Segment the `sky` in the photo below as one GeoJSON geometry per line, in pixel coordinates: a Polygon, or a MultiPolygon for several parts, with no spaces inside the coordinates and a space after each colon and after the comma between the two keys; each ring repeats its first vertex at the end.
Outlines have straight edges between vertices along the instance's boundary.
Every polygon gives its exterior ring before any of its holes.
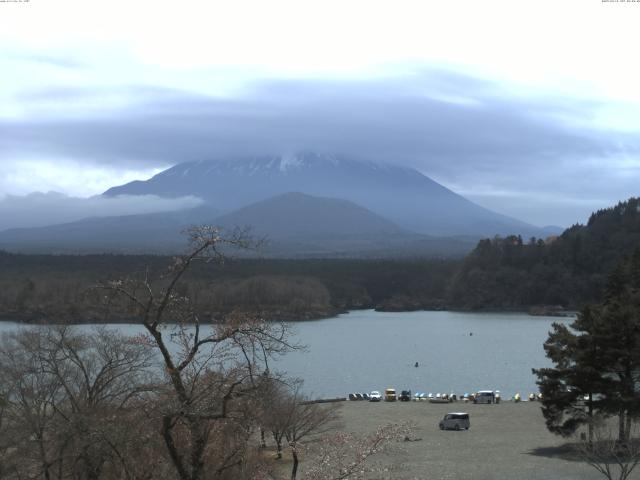
{"type": "Polygon", "coordinates": [[[534,224],[567,226],[587,220],[589,213],[640,193],[640,71],[637,61],[640,2],[609,2],[600,0],[526,1],[304,1],[125,1],[0,0],[0,229],[67,221],[88,216],[186,209],[199,201],[192,197],[170,200],[155,197],[108,199],[97,196],[109,187],[148,177],[182,161],[211,159],[237,154],[275,154],[314,150],[412,167],[481,205],[534,224]]]}

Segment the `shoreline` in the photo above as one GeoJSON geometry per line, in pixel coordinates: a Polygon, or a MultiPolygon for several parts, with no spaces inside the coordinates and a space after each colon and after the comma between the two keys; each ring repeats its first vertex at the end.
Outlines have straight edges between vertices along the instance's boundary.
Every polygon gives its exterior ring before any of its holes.
{"type": "MultiPolygon", "coordinates": [[[[354,312],[364,312],[369,311],[381,313],[400,313],[398,314],[417,312],[443,312],[477,314],[520,314],[532,317],[569,318],[575,317],[579,312],[570,310],[559,313],[534,313],[528,310],[462,310],[441,308],[433,309],[405,310],[381,310],[374,308],[353,308],[345,310],[337,310],[326,315],[286,318],[277,320],[269,318],[265,321],[270,322],[299,323],[314,322],[331,319],[354,312]]],[[[116,317],[110,318],[105,321],[101,321],[95,318],[84,320],[64,320],[57,318],[52,321],[46,321],[42,315],[21,315],[14,312],[8,313],[0,312],[0,322],[15,323],[29,325],[140,325],[133,317],[128,318],[116,317]]],[[[216,325],[224,322],[209,321],[200,321],[200,325],[216,325]]],[[[187,325],[195,325],[193,322],[187,325]]]]}
{"type": "MultiPolygon", "coordinates": [[[[577,315],[578,311],[567,311],[555,314],[551,313],[533,313],[528,310],[473,310],[439,309],[399,310],[381,310],[374,308],[355,308],[346,310],[339,310],[320,316],[287,318],[275,320],[270,318],[265,321],[270,322],[301,323],[320,321],[335,318],[349,313],[370,311],[380,313],[396,313],[400,314],[418,312],[446,312],[466,314],[521,314],[533,317],[566,318],[571,318],[577,315]]],[[[56,325],[124,325],[141,324],[133,318],[110,318],[104,322],[95,318],[84,320],[75,319],[68,321],[57,319],[46,321],[41,314],[33,315],[0,312],[0,322],[39,326],[56,325]]],[[[221,324],[225,322],[201,321],[200,325],[221,324]]]]}

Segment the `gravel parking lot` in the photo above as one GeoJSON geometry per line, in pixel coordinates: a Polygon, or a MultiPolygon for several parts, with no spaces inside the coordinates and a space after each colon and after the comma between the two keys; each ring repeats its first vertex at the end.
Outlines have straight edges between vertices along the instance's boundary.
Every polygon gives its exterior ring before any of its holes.
{"type": "Polygon", "coordinates": [[[387,478],[441,479],[461,479],[584,480],[604,478],[591,467],[577,460],[567,446],[567,440],[548,433],[538,402],[503,402],[497,405],[476,405],[459,402],[448,404],[431,404],[427,402],[382,402],[378,403],[362,402],[345,402],[341,409],[345,430],[356,433],[370,433],[380,425],[393,422],[413,422],[416,426],[412,437],[418,441],[404,442],[392,451],[374,457],[390,469],[387,478]],[[472,427],[467,431],[439,431],[438,422],[447,412],[469,412],[472,427]]]}

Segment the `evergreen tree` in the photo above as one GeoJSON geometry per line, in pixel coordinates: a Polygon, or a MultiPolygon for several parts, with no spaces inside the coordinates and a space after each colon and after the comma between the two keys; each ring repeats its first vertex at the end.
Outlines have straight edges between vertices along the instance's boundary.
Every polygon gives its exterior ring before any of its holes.
{"type": "Polygon", "coordinates": [[[603,304],[585,308],[568,329],[565,325],[555,324],[543,348],[556,367],[534,370],[543,398],[543,413],[550,431],[563,435],[570,435],[582,424],[590,424],[594,413],[617,416],[619,424],[619,440],[625,442],[628,438],[632,419],[640,416],[640,387],[638,383],[640,372],[640,250],[622,264],[610,275],[603,304]]]}
{"type": "MultiPolygon", "coordinates": [[[[600,372],[598,371],[599,351],[591,336],[586,334],[578,335],[573,331],[589,332],[596,320],[598,313],[587,306],[579,315],[577,319],[569,328],[565,324],[553,323],[553,329],[544,345],[547,356],[553,361],[556,367],[533,370],[537,376],[543,404],[542,410],[548,428],[551,432],[566,436],[573,434],[580,425],[590,424],[599,402],[597,394],[602,390],[600,372]]],[[[591,428],[589,434],[591,438],[591,428]]]]}

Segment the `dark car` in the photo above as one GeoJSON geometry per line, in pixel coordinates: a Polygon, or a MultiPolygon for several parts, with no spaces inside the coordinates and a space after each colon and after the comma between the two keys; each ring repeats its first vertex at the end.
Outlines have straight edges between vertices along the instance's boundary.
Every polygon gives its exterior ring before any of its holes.
{"type": "Polygon", "coordinates": [[[400,394],[399,399],[401,401],[410,401],[411,399],[411,390],[402,390],[400,394]]]}

